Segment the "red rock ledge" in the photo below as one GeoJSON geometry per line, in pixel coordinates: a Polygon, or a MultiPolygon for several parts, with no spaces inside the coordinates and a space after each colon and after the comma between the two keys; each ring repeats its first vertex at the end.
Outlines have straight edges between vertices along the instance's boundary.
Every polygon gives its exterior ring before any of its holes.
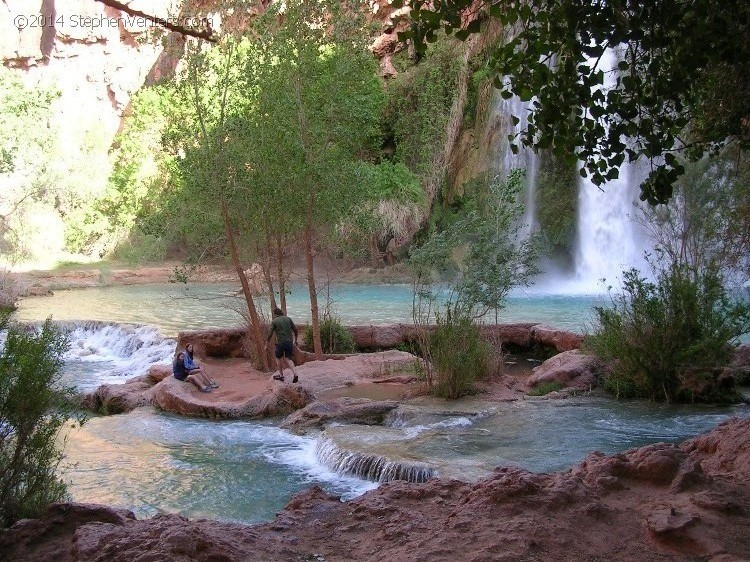
{"type": "Polygon", "coordinates": [[[345,503],[315,487],[296,495],[271,523],[253,526],[189,519],[174,515],[162,515],[137,521],[130,512],[96,505],[54,504],[41,520],[25,520],[0,533],[0,559],[20,561],[54,560],[58,562],[155,560],[290,561],[308,560],[343,561],[541,561],[670,561],[705,560],[715,562],[747,560],[750,545],[750,419],[732,419],[707,434],[678,445],[657,444],[611,456],[592,453],[579,465],[564,473],[536,474],[517,468],[504,467],[475,484],[436,479],[423,484],[391,483],[345,503]]]}

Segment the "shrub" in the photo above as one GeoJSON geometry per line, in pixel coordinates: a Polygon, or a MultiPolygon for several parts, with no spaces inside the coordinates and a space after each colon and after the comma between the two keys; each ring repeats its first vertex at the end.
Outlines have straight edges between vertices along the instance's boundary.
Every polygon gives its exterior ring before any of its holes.
{"type": "Polygon", "coordinates": [[[422,350],[425,358],[429,361],[432,372],[428,378],[432,383],[433,393],[444,398],[455,399],[472,392],[474,381],[483,377],[487,371],[491,351],[489,344],[481,339],[478,327],[469,314],[448,305],[445,315],[437,315],[435,328],[427,339],[427,349],[422,350]]]}
{"type": "Polygon", "coordinates": [[[24,285],[20,278],[7,269],[0,268],[0,315],[4,309],[10,310],[15,309],[15,304],[18,299],[25,291],[24,285]]]}
{"type": "MultiPolygon", "coordinates": [[[[329,316],[324,318],[320,325],[321,341],[323,352],[328,354],[343,353],[351,353],[357,350],[353,337],[337,318],[329,316]]],[[[303,341],[306,347],[313,348],[313,336],[311,327],[307,326],[303,335],[303,341]]]]}
{"type": "Polygon", "coordinates": [[[612,307],[595,307],[598,326],[596,333],[586,339],[584,346],[609,364],[603,387],[619,397],[640,397],[659,400],[705,400],[715,389],[707,387],[707,396],[700,397],[687,390],[685,383],[694,378],[697,370],[706,373],[715,372],[730,361],[731,345],[742,334],[750,330],[750,309],[746,303],[728,297],[718,274],[710,272],[692,273],[685,267],[671,265],[657,272],[656,282],[652,283],[641,277],[637,269],[624,272],[623,292],[612,299],[612,307]]]}
{"type": "Polygon", "coordinates": [[[58,441],[58,436],[65,423],[73,418],[84,421],[73,409],[72,390],[59,388],[59,375],[67,342],[67,337],[47,320],[39,330],[8,325],[8,312],[0,314],[0,329],[7,328],[5,341],[0,352],[0,526],[5,527],[22,518],[38,517],[50,502],[64,499],[67,488],[56,472],[63,457],[58,441]]]}

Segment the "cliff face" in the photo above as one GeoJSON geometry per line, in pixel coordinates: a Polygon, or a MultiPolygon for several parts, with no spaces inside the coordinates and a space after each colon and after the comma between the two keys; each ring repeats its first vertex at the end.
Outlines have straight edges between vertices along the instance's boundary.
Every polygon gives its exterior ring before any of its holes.
{"type": "MultiPolygon", "coordinates": [[[[94,132],[99,136],[102,150],[106,151],[119,127],[130,98],[144,83],[149,76],[164,70],[157,65],[164,50],[162,42],[148,33],[154,27],[143,19],[130,17],[92,0],[4,0],[0,5],[0,58],[5,66],[14,69],[28,87],[54,87],[61,93],[53,108],[56,124],[67,141],[74,144],[94,132]]],[[[166,17],[177,12],[181,2],[177,0],[158,0],[153,2],[137,1],[130,5],[166,17]]]]}

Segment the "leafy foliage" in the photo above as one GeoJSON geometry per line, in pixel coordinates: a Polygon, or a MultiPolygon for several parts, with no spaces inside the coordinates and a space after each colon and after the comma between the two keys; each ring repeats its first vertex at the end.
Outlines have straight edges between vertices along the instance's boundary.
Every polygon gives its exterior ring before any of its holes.
{"type": "Polygon", "coordinates": [[[515,286],[528,284],[537,271],[536,241],[521,238],[519,222],[524,210],[517,200],[523,186],[523,174],[516,170],[504,181],[495,180],[486,185],[486,190],[459,210],[453,219],[442,224],[443,229],[433,233],[424,244],[411,252],[409,263],[414,273],[414,294],[413,313],[421,355],[427,360],[427,382],[441,396],[455,398],[469,391],[474,380],[484,375],[490,363],[492,351],[487,343],[480,340],[475,320],[494,310],[495,322],[510,290],[515,286]],[[435,331],[428,330],[427,325],[434,317],[435,331]]]}
{"type": "Polygon", "coordinates": [[[435,272],[451,282],[456,294],[455,299],[477,316],[482,316],[492,310],[496,316],[503,307],[508,293],[513,287],[528,285],[538,270],[536,265],[538,254],[535,240],[521,237],[519,221],[523,214],[523,207],[518,201],[523,185],[523,173],[514,169],[504,182],[496,178],[489,184],[485,195],[469,202],[453,222],[434,234],[421,246],[412,251],[410,263],[418,278],[427,279],[435,272]],[[453,260],[456,252],[461,256],[458,260],[453,260]]]}
{"type": "Polygon", "coordinates": [[[462,307],[460,303],[447,304],[444,313],[437,313],[435,321],[435,326],[429,337],[429,343],[423,350],[423,355],[433,369],[432,386],[433,392],[438,396],[450,399],[456,399],[471,392],[474,381],[483,378],[487,372],[491,352],[488,343],[481,339],[478,328],[468,310],[462,307]]]}
{"type": "Polygon", "coordinates": [[[685,170],[673,152],[682,150],[693,160],[734,140],[746,150],[750,142],[747,116],[750,112],[750,43],[747,39],[750,4],[741,0],[673,0],[654,2],[650,0],[623,1],[513,0],[489,3],[478,10],[471,0],[448,0],[435,5],[422,0],[411,2],[411,28],[400,37],[412,41],[417,52],[425,52],[425,44],[436,41],[440,28],[462,39],[480,31],[484,18],[494,18],[515,31],[515,36],[494,51],[495,82],[506,98],[515,94],[525,101],[534,99],[534,108],[520,139],[526,145],[552,149],[561,157],[584,162],[580,173],[598,185],[618,177],[618,169],[625,160],[649,159],[652,171],[641,187],[641,198],[653,204],[667,201],[672,195],[674,183],[685,170]]]}
{"type": "MultiPolygon", "coordinates": [[[[649,282],[635,270],[624,272],[622,293],[612,297],[612,307],[595,307],[598,324],[596,332],[585,340],[585,348],[595,353],[611,366],[604,382],[605,388],[619,397],[637,397],[668,401],[696,399],[683,388],[688,373],[697,370],[707,373],[729,362],[732,343],[742,334],[750,331],[750,305],[729,297],[715,271],[708,270],[695,274],[682,265],[674,264],[657,272],[656,283],[649,282]]],[[[697,399],[717,399],[717,396],[704,396],[697,399]]]]}
{"type": "Polygon", "coordinates": [[[22,518],[39,516],[49,503],[65,498],[66,488],[56,471],[63,457],[58,444],[58,436],[65,423],[72,419],[83,421],[81,415],[72,409],[72,390],[59,388],[59,374],[67,344],[67,337],[47,320],[38,332],[31,329],[8,325],[8,313],[0,313],[0,329],[7,328],[5,343],[0,352],[0,468],[0,526],[5,527],[22,518]]]}
{"type": "Polygon", "coordinates": [[[429,48],[420,64],[409,68],[395,77],[388,85],[388,100],[385,110],[385,122],[390,129],[396,149],[394,157],[396,161],[402,162],[423,180],[430,172],[437,152],[443,150],[446,136],[446,127],[458,88],[458,83],[461,67],[456,45],[448,41],[443,41],[429,48]]]}
{"type": "Polygon", "coordinates": [[[540,155],[541,161],[536,179],[537,183],[536,201],[537,217],[546,252],[555,255],[566,255],[572,260],[571,254],[575,237],[577,210],[577,187],[575,167],[561,159],[556,157],[550,151],[545,151],[540,155]]]}
{"type": "Polygon", "coordinates": [[[54,171],[48,160],[48,154],[52,152],[55,137],[49,118],[51,104],[59,93],[53,89],[33,89],[25,87],[21,80],[5,67],[0,67],[0,155],[0,242],[0,253],[10,257],[28,257],[32,252],[24,240],[30,226],[27,215],[32,208],[41,201],[49,201],[54,183],[54,171]]]}
{"type": "MultiPolygon", "coordinates": [[[[324,353],[332,354],[351,353],[357,350],[353,337],[342,323],[336,317],[328,316],[321,321],[320,332],[322,347],[324,353]]],[[[303,337],[303,341],[306,347],[312,348],[313,344],[313,335],[311,327],[308,325],[305,329],[303,337]]]]}
{"type": "Polygon", "coordinates": [[[670,204],[643,209],[640,219],[654,241],[663,259],[684,264],[687,270],[696,274],[704,271],[717,270],[730,285],[741,283],[750,277],[750,165],[735,152],[727,150],[717,157],[686,165],[686,174],[678,181],[674,197],[670,204]]]}
{"type": "Polygon", "coordinates": [[[563,386],[560,382],[556,381],[548,381],[539,384],[528,391],[528,394],[532,396],[543,396],[547,394],[561,390],[563,386]]]}

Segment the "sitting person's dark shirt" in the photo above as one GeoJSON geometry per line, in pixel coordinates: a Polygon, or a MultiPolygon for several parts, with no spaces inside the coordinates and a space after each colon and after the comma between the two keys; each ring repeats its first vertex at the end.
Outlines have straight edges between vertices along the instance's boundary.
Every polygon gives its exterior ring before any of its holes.
{"type": "Polygon", "coordinates": [[[178,360],[173,360],[173,376],[179,380],[183,381],[188,377],[188,373],[184,365],[183,361],[178,360]]]}

